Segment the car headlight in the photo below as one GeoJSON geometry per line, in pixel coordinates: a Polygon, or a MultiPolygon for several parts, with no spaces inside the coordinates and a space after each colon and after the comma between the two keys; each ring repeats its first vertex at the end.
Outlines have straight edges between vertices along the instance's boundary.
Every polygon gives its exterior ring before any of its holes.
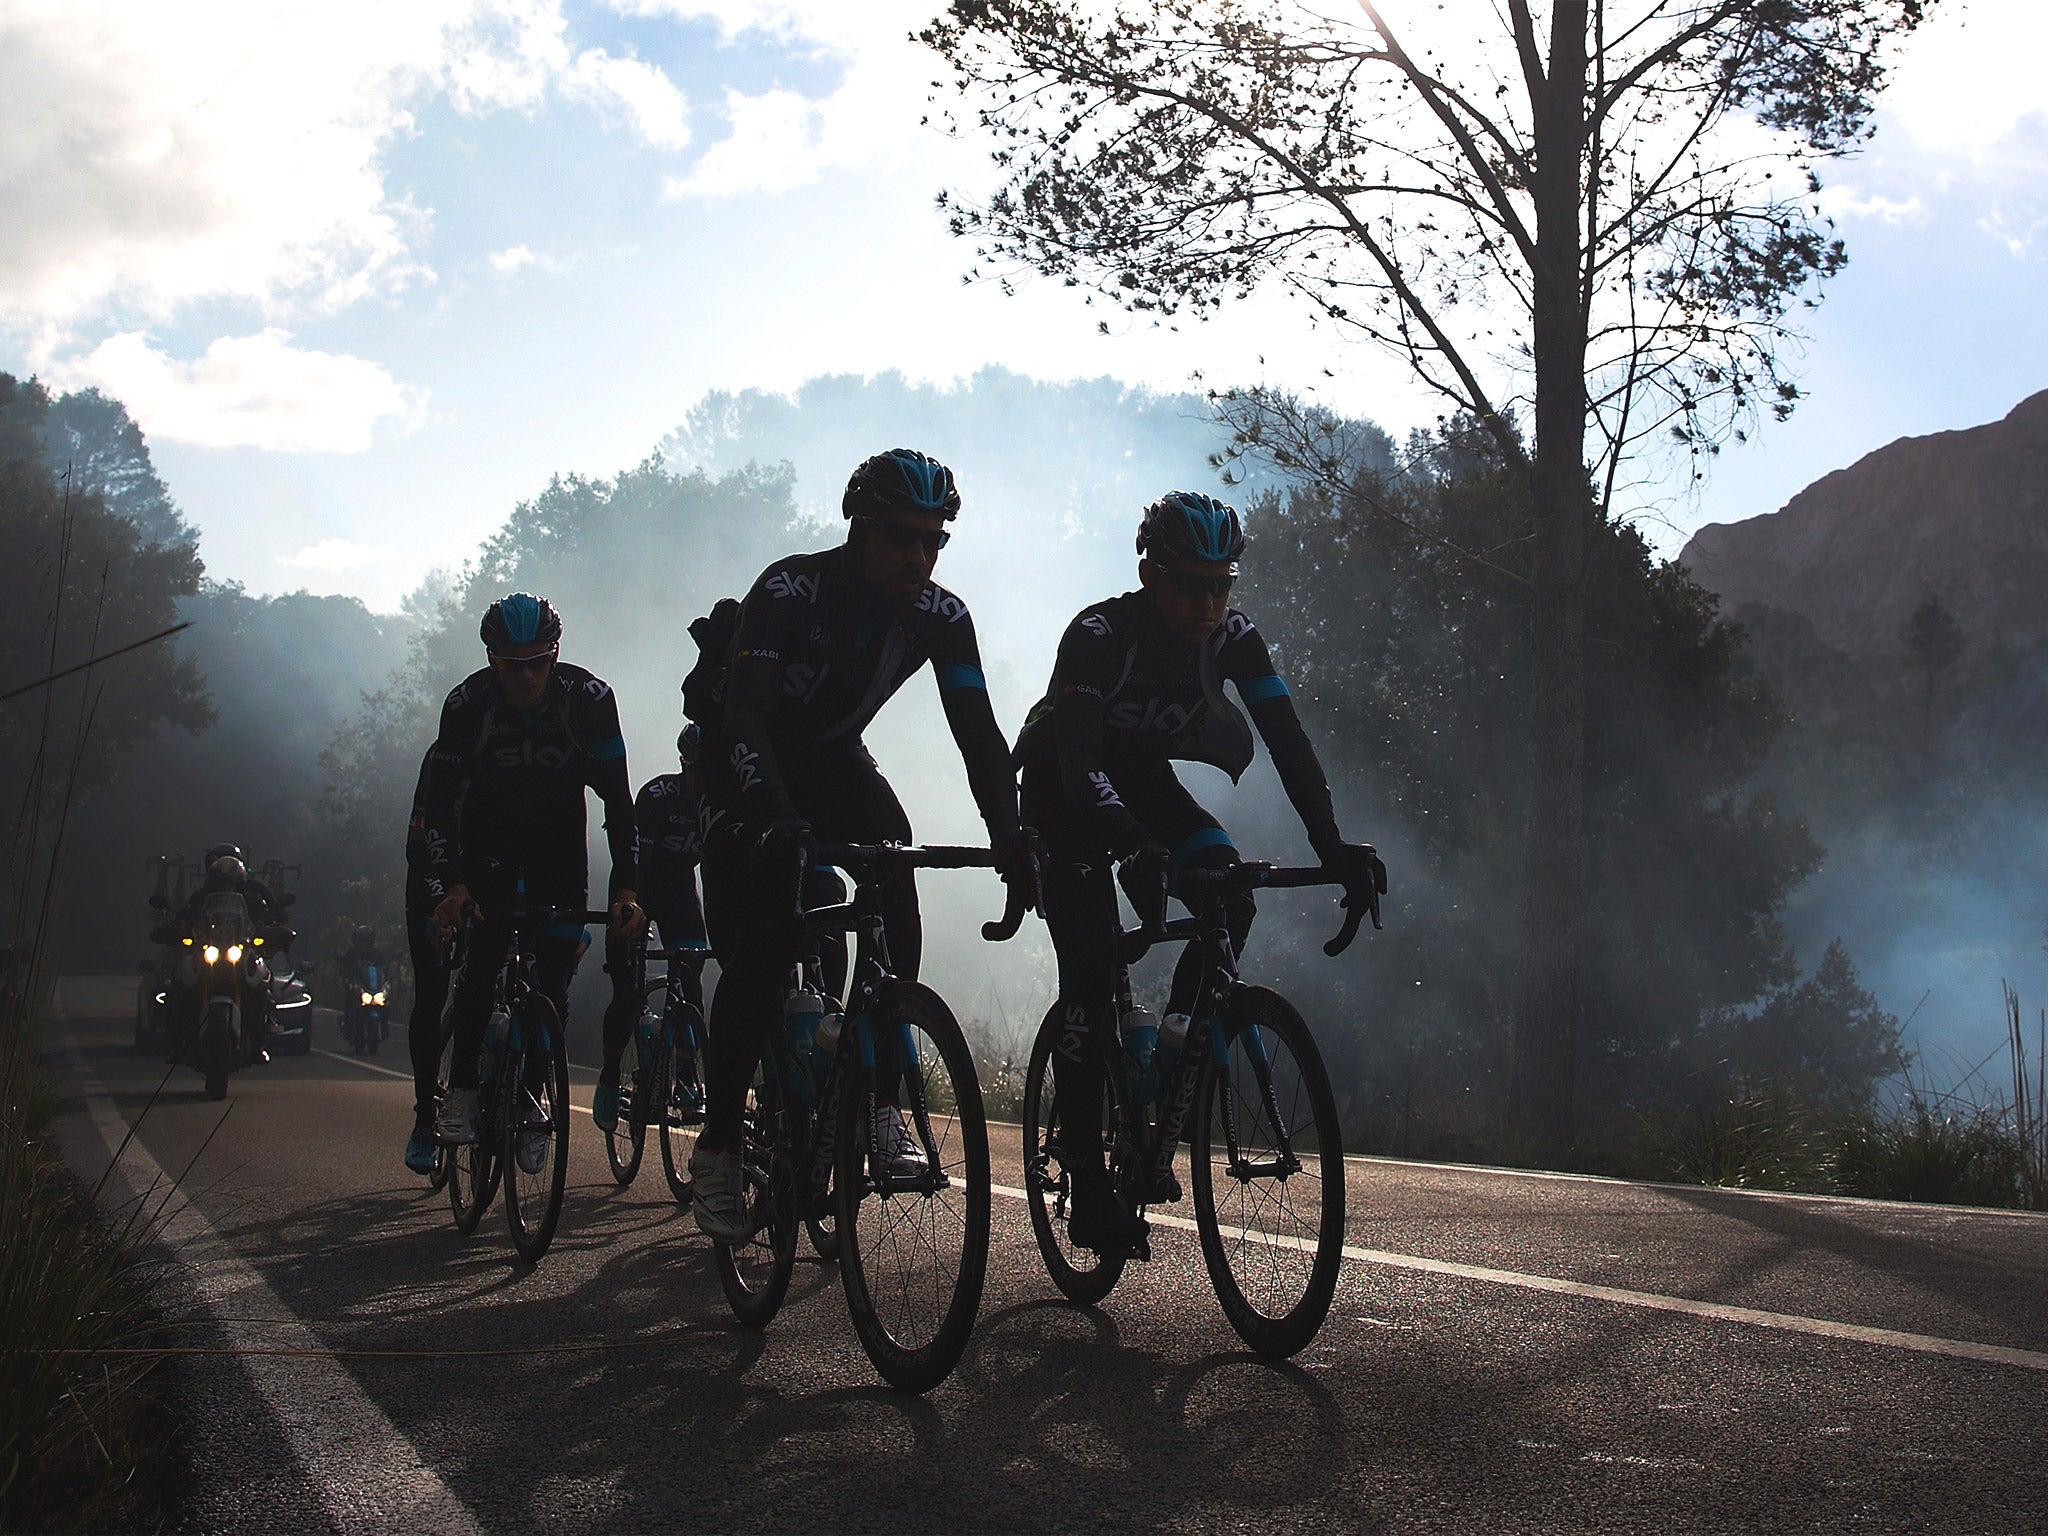
{"type": "Polygon", "coordinates": [[[239,944],[234,944],[227,947],[226,956],[231,965],[239,962],[243,953],[243,946],[239,944]]]}
{"type": "Polygon", "coordinates": [[[215,963],[219,958],[220,952],[217,946],[210,944],[203,947],[202,954],[205,961],[209,965],[215,963]]]}
{"type": "Polygon", "coordinates": [[[384,990],[379,990],[368,999],[376,1006],[384,1006],[386,1001],[386,994],[384,990]]]}

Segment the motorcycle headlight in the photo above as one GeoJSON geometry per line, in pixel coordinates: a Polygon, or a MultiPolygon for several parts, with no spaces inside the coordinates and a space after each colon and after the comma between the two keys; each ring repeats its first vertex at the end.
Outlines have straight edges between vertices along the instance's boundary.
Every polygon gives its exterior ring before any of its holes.
{"type": "Polygon", "coordinates": [[[202,952],[205,962],[210,965],[216,962],[219,958],[220,952],[217,946],[210,944],[204,946],[202,952]]]}
{"type": "Polygon", "coordinates": [[[384,990],[379,990],[368,999],[372,1003],[377,1006],[384,1006],[386,1001],[386,994],[384,990]]]}
{"type": "Polygon", "coordinates": [[[228,961],[232,964],[239,963],[243,953],[243,947],[239,944],[229,945],[226,953],[228,961]]]}
{"type": "Polygon", "coordinates": [[[373,1000],[373,995],[366,991],[360,991],[359,996],[360,1002],[364,1005],[368,1005],[375,1001],[381,1001],[381,993],[373,1000]]]}

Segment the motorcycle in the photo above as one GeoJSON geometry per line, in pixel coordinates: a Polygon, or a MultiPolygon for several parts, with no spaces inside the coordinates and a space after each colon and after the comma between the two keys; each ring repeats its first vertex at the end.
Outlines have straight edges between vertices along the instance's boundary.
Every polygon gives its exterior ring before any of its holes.
{"type": "Polygon", "coordinates": [[[290,928],[258,927],[253,921],[246,901],[238,891],[224,890],[207,894],[192,932],[179,935],[183,954],[177,977],[186,1019],[197,1021],[182,1056],[202,1073],[209,1099],[224,1099],[228,1075],[242,1066],[268,1061],[267,1045],[273,1024],[271,974],[263,952],[287,947],[294,936],[290,928]]]}
{"type": "Polygon", "coordinates": [[[310,1053],[312,995],[293,967],[288,950],[281,950],[264,961],[270,971],[269,988],[272,1020],[271,1043],[277,1049],[288,1054],[303,1056],[310,1053]]]}
{"type": "Polygon", "coordinates": [[[376,1054],[389,1032],[387,1013],[388,981],[382,966],[366,961],[356,971],[350,986],[350,995],[346,998],[341,1023],[342,1036],[357,1054],[376,1054]]]}

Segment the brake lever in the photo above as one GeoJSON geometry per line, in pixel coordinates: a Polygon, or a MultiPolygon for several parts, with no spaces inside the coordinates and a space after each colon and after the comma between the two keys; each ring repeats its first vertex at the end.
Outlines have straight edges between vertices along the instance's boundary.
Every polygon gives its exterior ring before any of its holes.
{"type": "Polygon", "coordinates": [[[1010,939],[1019,931],[1025,914],[1032,908],[1031,893],[1020,889],[1022,882],[1006,887],[1006,904],[1004,914],[999,920],[982,923],[981,936],[988,942],[1000,942],[1010,939]]]}
{"type": "Polygon", "coordinates": [[[1354,941],[1366,916],[1370,915],[1374,929],[1382,929],[1378,894],[1369,880],[1362,900],[1359,893],[1347,890],[1343,903],[1346,915],[1338,935],[1323,946],[1325,955],[1333,958],[1341,954],[1354,941]]]}

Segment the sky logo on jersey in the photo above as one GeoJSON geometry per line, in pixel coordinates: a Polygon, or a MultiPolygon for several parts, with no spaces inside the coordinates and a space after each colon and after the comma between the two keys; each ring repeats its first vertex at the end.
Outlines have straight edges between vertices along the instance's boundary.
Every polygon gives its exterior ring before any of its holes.
{"type": "Polygon", "coordinates": [[[1144,702],[1142,708],[1136,700],[1121,702],[1111,706],[1106,713],[1107,724],[1119,729],[1143,731],[1155,730],[1175,735],[1187,729],[1200,720],[1206,712],[1206,702],[1198,701],[1192,708],[1179,704],[1169,704],[1162,708],[1160,699],[1156,695],[1144,702]]]}
{"type": "Polygon", "coordinates": [[[761,781],[758,768],[759,754],[739,741],[733,747],[730,758],[731,767],[739,779],[741,791],[745,791],[756,787],[761,781]]]}
{"type": "Polygon", "coordinates": [[[818,580],[816,574],[779,572],[768,579],[767,590],[771,595],[780,598],[799,597],[815,601],[818,593],[818,580]]]}
{"type": "Polygon", "coordinates": [[[1239,639],[1254,628],[1249,618],[1241,612],[1232,609],[1227,614],[1223,628],[1229,639],[1239,639]]]}
{"type": "Polygon", "coordinates": [[[566,768],[572,758],[569,750],[557,744],[536,745],[530,741],[494,747],[491,751],[491,761],[499,767],[534,767],[555,770],[566,768]]]}
{"type": "Polygon", "coordinates": [[[783,691],[786,696],[807,703],[813,698],[830,670],[831,663],[816,668],[804,663],[792,663],[784,669],[783,691]]]}
{"type": "Polygon", "coordinates": [[[967,607],[962,599],[934,585],[927,585],[921,594],[916,606],[919,611],[935,613],[949,622],[957,622],[967,615],[967,607]]]}
{"type": "Polygon", "coordinates": [[[1067,1004],[1063,1010],[1062,1029],[1058,1049],[1060,1055],[1076,1063],[1081,1062],[1085,1037],[1086,1012],[1084,1006],[1077,1004],[1067,1004]]]}
{"type": "Polygon", "coordinates": [[[1089,781],[1096,793],[1098,807],[1116,806],[1121,807],[1123,803],[1107,773],[1102,771],[1091,771],[1088,776],[1089,781]]]}
{"type": "Polygon", "coordinates": [[[1088,613],[1080,621],[1083,628],[1099,636],[1108,637],[1113,631],[1107,618],[1099,613],[1088,613]]]}

